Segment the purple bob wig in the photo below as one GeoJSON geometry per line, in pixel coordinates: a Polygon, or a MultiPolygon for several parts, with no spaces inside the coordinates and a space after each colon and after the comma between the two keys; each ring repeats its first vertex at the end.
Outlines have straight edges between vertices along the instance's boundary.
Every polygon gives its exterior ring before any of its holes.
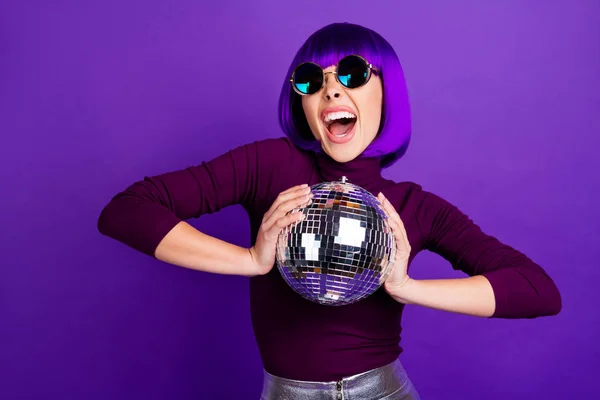
{"type": "Polygon", "coordinates": [[[391,45],[380,35],[372,30],[359,25],[348,23],[333,23],[318,30],[311,35],[297,52],[286,74],[279,101],[279,122],[286,135],[300,148],[317,152],[322,152],[320,144],[314,137],[308,125],[302,108],[300,96],[294,92],[289,80],[296,66],[303,62],[312,61],[326,68],[335,64],[346,55],[357,54],[365,58],[379,70],[383,85],[383,102],[381,122],[377,136],[361,155],[361,157],[377,157],[382,159],[382,167],[388,167],[404,155],[409,144],[411,135],[411,122],[408,96],[404,73],[397,55],[391,45]]]}

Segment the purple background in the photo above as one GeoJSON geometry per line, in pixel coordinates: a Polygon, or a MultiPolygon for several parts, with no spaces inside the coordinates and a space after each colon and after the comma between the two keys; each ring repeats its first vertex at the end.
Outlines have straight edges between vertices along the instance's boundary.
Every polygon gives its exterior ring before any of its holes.
{"type": "MultiPolygon", "coordinates": [[[[313,30],[334,21],[356,22],[378,30],[396,48],[406,72],[412,103],[414,127],[413,141],[404,159],[384,173],[393,180],[413,180],[459,206],[487,231],[528,254],[546,268],[562,290],[564,306],[560,316],[533,320],[486,320],[409,306],[405,315],[402,360],[424,399],[470,399],[591,398],[600,372],[598,357],[599,208],[596,203],[600,177],[600,3],[596,1],[335,1],[319,2],[150,0],[58,1],[3,0],[0,7],[0,167],[1,275],[0,399],[161,399],[258,398],[263,371],[250,326],[247,279],[204,274],[159,263],[97,233],[95,224],[100,211],[113,194],[142,177],[196,164],[249,141],[280,135],[275,107],[285,71],[297,48],[313,30]]],[[[241,208],[233,207],[193,223],[202,230],[240,245],[248,245],[249,225],[241,208]]],[[[423,253],[413,266],[416,278],[461,276],[437,255],[423,253]]]]}

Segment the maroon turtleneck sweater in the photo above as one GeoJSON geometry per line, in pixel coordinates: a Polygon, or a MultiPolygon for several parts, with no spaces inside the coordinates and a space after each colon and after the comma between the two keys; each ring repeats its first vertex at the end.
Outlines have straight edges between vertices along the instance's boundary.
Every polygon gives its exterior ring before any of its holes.
{"type": "MultiPolygon", "coordinates": [[[[491,282],[496,300],[495,318],[527,318],[557,314],[561,308],[561,297],[553,281],[542,268],[523,254],[484,233],[464,214],[448,202],[413,183],[396,183],[381,177],[380,160],[375,158],[359,158],[343,165],[324,155],[301,151],[286,138],[265,140],[242,146],[197,166],[144,179],[135,183],[114,197],[101,213],[98,224],[100,232],[151,256],[164,236],[180,221],[215,212],[229,205],[241,204],[248,213],[251,224],[251,244],[255,241],[262,218],[279,193],[295,185],[335,181],[346,175],[348,181],[373,193],[383,192],[397,210],[405,226],[412,251],[410,262],[422,249],[436,252],[468,275],[483,275],[491,282]]],[[[396,359],[402,350],[399,344],[403,305],[392,299],[383,289],[355,304],[339,307],[318,305],[302,298],[285,283],[276,267],[268,275],[250,278],[251,316],[257,342],[265,369],[272,374],[296,380],[332,381],[384,365],[396,359]]]]}

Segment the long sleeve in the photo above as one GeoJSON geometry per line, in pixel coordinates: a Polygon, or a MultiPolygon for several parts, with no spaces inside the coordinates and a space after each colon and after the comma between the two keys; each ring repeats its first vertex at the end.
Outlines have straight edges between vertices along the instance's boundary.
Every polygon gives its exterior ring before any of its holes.
{"type": "Polygon", "coordinates": [[[490,281],[495,296],[496,306],[493,318],[531,318],[558,314],[563,306],[558,288],[542,267],[520,252],[485,233],[468,217],[456,207],[439,197],[427,192],[421,192],[422,197],[418,211],[418,221],[424,240],[424,249],[437,253],[451,263],[454,269],[463,271],[470,276],[483,275],[490,281]]]}
{"type": "Polygon", "coordinates": [[[146,254],[153,256],[156,248],[165,235],[177,224],[181,221],[216,212],[221,209],[234,204],[245,205],[253,200],[257,193],[260,178],[272,174],[279,157],[289,155],[289,145],[282,140],[270,139],[241,146],[196,166],[151,177],[146,177],[142,180],[134,183],[123,191],[114,196],[101,212],[98,222],[98,228],[101,233],[126,244],[146,254]]]}

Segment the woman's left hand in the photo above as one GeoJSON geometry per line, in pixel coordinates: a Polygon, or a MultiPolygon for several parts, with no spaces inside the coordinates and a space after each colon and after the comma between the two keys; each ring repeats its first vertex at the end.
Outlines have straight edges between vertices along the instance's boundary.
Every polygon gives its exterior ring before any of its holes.
{"type": "Polygon", "coordinates": [[[408,261],[411,251],[411,247],[407,237],[406,231],[403,222],[393,206],[383,194],[379,193],[377,197],[381,203],[388,217],[388,222],[394,235],[396,243],[396,253],[392,270],[384,284],[384,288],[388,292],[393,289],[396,292],[408,282],[412,279],[407,274],[408,261]]]}

